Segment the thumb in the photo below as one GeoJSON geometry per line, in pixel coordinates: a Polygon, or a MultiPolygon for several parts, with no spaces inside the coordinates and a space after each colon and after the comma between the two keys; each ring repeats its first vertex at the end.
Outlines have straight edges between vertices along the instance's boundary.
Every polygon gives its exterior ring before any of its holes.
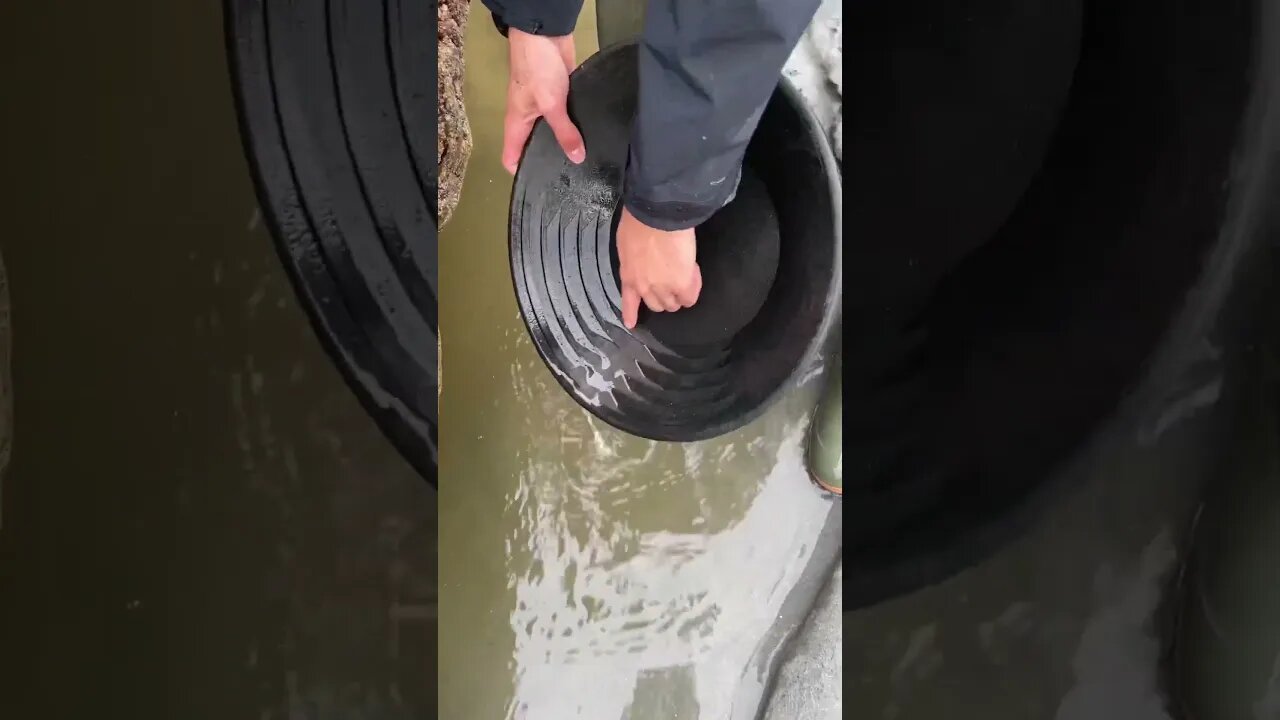
{"type": "Polygon", "coordinates": [[[638,319],[638,311],[640,302],[640,298],[637,292],[629,285],[624,284],[622,288],[622,313],[624,326],[629,330],[634,328],[638,319]]]}
{"type": "Polygon", "coordinates": [[[531,132],[536,118],[532,117],[525,118],[508,113],[504,121],[503,148],[501,158],[504,167],[510,174],[515,174],[522,152],[531,132]]]}
{"type": "Polygon", "coordinates": [[[583,139],[579,131],[568,116],[566,108],[562,105],[558,107],[544,116],[556,139],[570,161],[577,165],[585,160],[585,149],[583,139]]]}

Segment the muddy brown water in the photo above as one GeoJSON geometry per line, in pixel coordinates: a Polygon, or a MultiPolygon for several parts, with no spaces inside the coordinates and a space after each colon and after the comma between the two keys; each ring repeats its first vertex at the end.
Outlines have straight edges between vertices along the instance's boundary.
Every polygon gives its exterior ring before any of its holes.
{"type": "MultiPolygon", "coordinates": [[[[590,417],[569,398],[538,358],[519,316],[511,284],[507,245],[507,214],[511,182],[499,163],[506,76],[506,45],[479,11],[468,27],[466,100],[475,142],[460,205],[441,236],[441,324],[444,349],[441,444],[441,636],[440,714],[442,718],[524,718],[528,720],[713,720],[756,717],[769,662],[781,641],[778,619],[798,620],[787,601],[816,566],[829,567],[836,550],[821,542],[835,506],[809,483],[802,464],[802,440],[818,377],[749,427],[718,440],[685,445],[658,443],[627,436],[590,417]]],[[[594,8],[588,2],[575,33],[579,62],[596,50],[594,8]]]]}
{"type": "Polygon", "coordinates": [[[435,706],[436,498],[372,425],[321,350],[283,274],[256,206],[236,127],[224,54],[220,2],[8,3],[1,9],[5,231],[0,239],[13,297],[15,430],[12,465],[0,491],[0,717],[184,719],[426,718],[435,706]]]}

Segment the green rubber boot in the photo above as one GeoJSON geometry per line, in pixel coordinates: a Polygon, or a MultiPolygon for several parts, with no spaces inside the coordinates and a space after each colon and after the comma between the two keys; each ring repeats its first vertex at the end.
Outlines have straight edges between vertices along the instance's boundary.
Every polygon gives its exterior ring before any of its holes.
{"type": "Polygon", "coordinates": [[[834,371],[825,392],[819,401],[811,422],[806,458],[806,465],[811,478],[822,489],[837,496],[842,496],[842,366],[837,356],[834,371]]]}

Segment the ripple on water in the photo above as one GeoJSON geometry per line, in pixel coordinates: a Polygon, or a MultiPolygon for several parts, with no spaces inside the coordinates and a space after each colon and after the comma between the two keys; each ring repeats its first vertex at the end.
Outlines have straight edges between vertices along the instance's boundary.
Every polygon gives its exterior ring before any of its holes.
{"type": "Polygon", "coordinates": [[[804,422],[787,422],[777,415],[760,423],[749,441],[741,433],[717,440],[683,446],[638,440],[607,429],[576,408],[564,408],[547,419],[561,430],[561,443],[531,442],[526,446],[517,490],[508,498],[506,511],[515,518],[508,546],[508,583],[517,598],[510,622],[515,638],[515,694],[508,717],[620,719],[638,692],[636,681],[659,669],[684,667],[692,678],[692,701],[701,718],[728,717],[734,688],[807,561],[829,504],[809,487],[803,467],[804,422]]]}

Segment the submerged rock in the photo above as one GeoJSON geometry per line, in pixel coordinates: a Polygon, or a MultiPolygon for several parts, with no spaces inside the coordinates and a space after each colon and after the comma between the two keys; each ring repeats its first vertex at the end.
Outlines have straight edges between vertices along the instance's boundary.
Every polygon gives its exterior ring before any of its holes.
{"type": "Polygon", "coordinates": [[[465,112],[463,88],[464,64],[464,40],[470,5],[469,0],[438,0],[438,135],[437,143],[439,167],[438,205],[439,225],[444,227],[459,200],[467,163],[472,147],[471,133],[465,112]]]}

